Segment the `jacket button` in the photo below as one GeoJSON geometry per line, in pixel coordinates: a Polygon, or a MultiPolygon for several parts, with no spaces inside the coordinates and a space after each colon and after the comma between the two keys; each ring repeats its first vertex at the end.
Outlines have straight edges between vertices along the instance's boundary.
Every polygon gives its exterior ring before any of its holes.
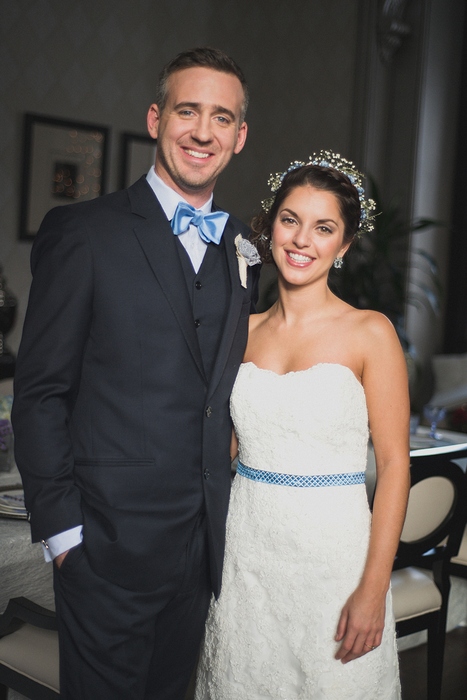
{"type": "Polygon", "coordinates": [[[211,417],[212,413],[212,410],[211,406],[208,406],[205,411],[205,414],[207,418],[211,417]]]}
{"type": "Polygon", "coordinates": [[[204,470],[204,479],[207,480],[209,479],[210,475],[210,473],[208,469],[206,467],[204,470]]]}
{"type": "Polygon", "coordinates": [[[202,285],[200,281],[196,281],[195,283],[195,287],[197,290],[201,289],[202,285]]]}
{"type": "Polygon", "coordinates": [[[197,318],[194,322],[195,326],[195,328],[198,328],[201,324],[200,320],[198,319],[197,318]]]}

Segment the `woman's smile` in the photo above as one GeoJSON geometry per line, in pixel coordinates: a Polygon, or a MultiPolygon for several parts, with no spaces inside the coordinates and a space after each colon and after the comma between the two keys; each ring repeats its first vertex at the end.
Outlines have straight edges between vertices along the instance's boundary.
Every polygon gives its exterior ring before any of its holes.
{"type": "Polygon", "coordinates": [[[291,263],[300,267],[306,266],[312,263],[315,259],[315,258],[304,254],[293,251],[285,250],[286,254],[288,258],[291,263]]]}

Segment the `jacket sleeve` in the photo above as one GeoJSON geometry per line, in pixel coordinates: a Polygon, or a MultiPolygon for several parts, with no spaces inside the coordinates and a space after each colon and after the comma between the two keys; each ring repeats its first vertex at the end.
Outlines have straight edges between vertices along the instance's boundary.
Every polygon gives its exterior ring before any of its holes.
{"type": "Polygon", "coordinates": [[[69,205],[52,210],[45,218],[35,240],[31,256],[32,284],[14,380],[14,402],[12,416],[15,438],[15,456],[23,482],[26,506],[30,514],[33,541],[44,539],[82,523],[79,491],[74,484],[73,473],[74,464],[68,425],[78,391],[84,351],[91,327],[93,263],[85,217],[74,213],[83,205],[69,205]]]}

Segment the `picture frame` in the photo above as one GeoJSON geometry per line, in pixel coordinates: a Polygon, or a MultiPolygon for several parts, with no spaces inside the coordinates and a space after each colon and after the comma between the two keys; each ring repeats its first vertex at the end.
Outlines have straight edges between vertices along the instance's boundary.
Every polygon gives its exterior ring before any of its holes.
{"type": "Polygon", "coordinates": [[[121,158],[120,181],[120,188],[126,188],[132,184],[143,175],[147,173],[153,164],[154,166],[157,141],[146,134],[140,134],[127,132],[123,132],[121,136],[121,158]]]}
{"type": "Polygon", "coordinates": [[[36,235],[43,217],[53,207],[80,201],[87,201],[105,193],[109,137],[110,131],[108,127],[80,121],[73,121],[32,113],[24,113],[23,138],[22,178],[19,223],[19,238],[25,240],[32,240],[36,235]]]}

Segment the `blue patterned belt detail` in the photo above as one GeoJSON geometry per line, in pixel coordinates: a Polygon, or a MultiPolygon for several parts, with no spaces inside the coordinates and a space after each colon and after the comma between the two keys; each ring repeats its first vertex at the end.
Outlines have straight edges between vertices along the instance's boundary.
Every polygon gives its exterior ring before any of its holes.
{"type": "Polygon", "coordinates": [[[355,485],[365,483],[365,472],[358,472],[315,475],[296,475],[265,471],[254,469],[244,465],[239,461],[237,467],[237,474],[252,480],[265,483],[279,485],[297,487],[321,487],[334,486],[355,485]]]}

